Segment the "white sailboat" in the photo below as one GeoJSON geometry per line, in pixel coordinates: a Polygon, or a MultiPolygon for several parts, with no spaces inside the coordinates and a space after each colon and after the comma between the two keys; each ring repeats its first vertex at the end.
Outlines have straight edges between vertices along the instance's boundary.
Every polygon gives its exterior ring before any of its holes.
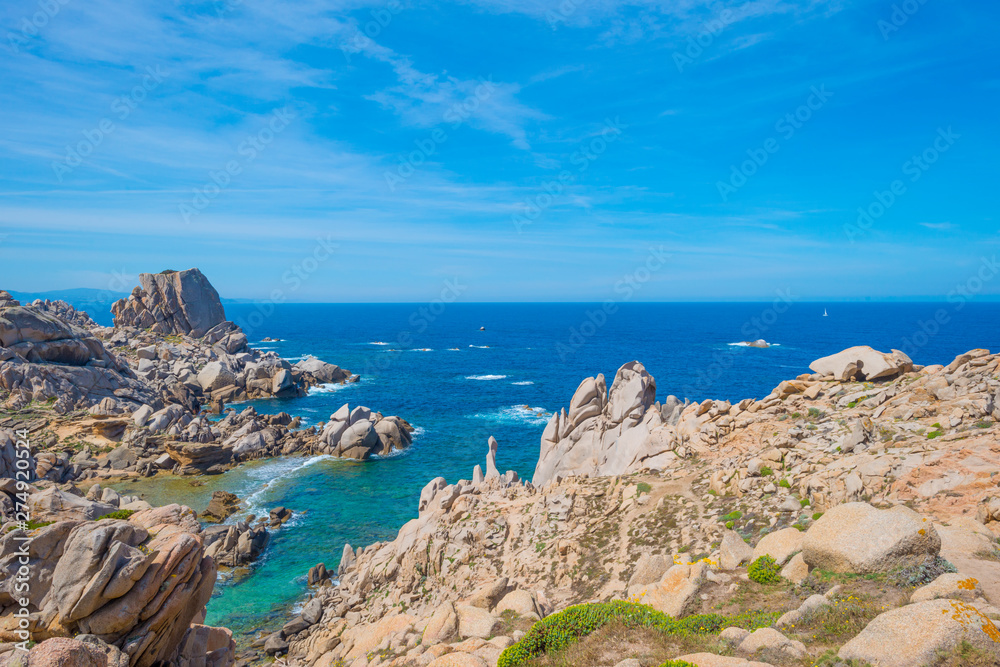
{"type": "Polygon", "coordinates": [[[827,317],[828,315],[827,311],[828,310],[824,309],[823,317],[827,317]]]}

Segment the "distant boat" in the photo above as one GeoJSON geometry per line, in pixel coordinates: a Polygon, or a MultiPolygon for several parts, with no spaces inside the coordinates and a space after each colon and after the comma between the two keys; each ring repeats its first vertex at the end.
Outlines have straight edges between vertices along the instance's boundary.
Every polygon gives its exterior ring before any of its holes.
{"type": "Polygon", "coordinates": [[[827,311],[828,310],[824,309],[823,317],[827,317],[828,315],[827,311]]]}
{"type": "Polygon", "coordinates": [[[485,331],[485,327],[484,326],[479,328],[480,331],[485,331]]]}

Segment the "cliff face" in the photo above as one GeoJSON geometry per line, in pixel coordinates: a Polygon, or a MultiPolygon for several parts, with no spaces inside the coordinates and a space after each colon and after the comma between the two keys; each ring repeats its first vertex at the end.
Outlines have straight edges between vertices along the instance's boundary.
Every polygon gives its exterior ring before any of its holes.
{"type": "Polygon", "coordinates": [[[135,288],[129,297],[116,302],[112,305],[115,327],[131,327],[151,330],[158,333],[189,335],[197,339],[227,320],[217,291],[197,267],[182,271],[167,271],[156,274],[143,273],[139,276],[141,287],[135,288]]]}

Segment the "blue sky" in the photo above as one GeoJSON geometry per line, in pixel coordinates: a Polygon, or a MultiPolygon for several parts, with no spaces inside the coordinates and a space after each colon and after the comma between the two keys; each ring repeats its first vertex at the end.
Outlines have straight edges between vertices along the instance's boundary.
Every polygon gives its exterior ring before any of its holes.
{"type": "Polygon", "coordinates": [[[84,286],[128,292],[139,272],[199,266],[226,297],[313,301],[432,301],[458,280],[463,301],[769,299],[783,289],[802,299],[944,296],[970,281],[984,300],[1000,294],[1000,280],[976,280],[997,251],[996,167],[1000,6],[988,2],[759,0],[742,3],[473,0],[452,3],[223,0],[126,3],[103,0],[7,0],[1,7],[0,286],[25,292],[84,286]]]}

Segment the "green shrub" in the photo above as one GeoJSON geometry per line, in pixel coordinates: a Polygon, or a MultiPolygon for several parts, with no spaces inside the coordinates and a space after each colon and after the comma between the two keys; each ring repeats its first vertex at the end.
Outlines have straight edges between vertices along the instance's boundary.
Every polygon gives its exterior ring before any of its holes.
{"type": "Polygon", "coordinates": [[[791,486],[787,479],[781,479],[778,484],[779,487],[786,488],[791,488],[791,486]]]}
{"type": "Polygon", "coordinates": [[[801,507],[805,507],[809,505],[810,503],[809,499],[805,498],[804,498],[800,500],[800,505],[801,507]]]}
{"type": "Polygon", "coordinates": [[[7,533],[17,529],[23,529],[29,532],[37,529],[51,525],[56,522],[52,521],[40,521],[30,520],[23,523],[12,523],[7,529],[7,533]]]}
{"type": "Polygon", "coordinates": [[[696,667],[698,666],[686,661],[680,660],[669,660],[666,662],[659,666],[662,667],[696,667]]]}
{"type": "Polygon", "coordinates": [[[563,649],[614,620],[631,629],[651,628],[669,635],[684,636],[703,634],[715,634],[728,627],[743,627],[750,630],[771,626],[777,617],[776,613],[751,612],[734,617],[727,617],[717,614],[703,614],[677,619],[655,610],[649,605],[618,600],[604,603],[589,603],[572,606],[535,623],[521,640],[504,650],[497,663],[497,667],[519,667],[538,655],[563,649]]]}
{"type": "Polygon", "coordinates": [[[822,517],[823,513],[821,512],[817,512],[812,515],[812,519],[815,521],[822,517]]]}
{"type": "Polygon", "coordinates": [[[650,493],[652,489],[651,485],[645,482],[639,482],[637,485],[637,495],[640,495],[644,493],[650,493]]]}
{"type": "Polygon", "coordinates": [[[735,523],[734,521],[726,521],[725,525],[727,529],[732,530],[734,529],[735,523]]]}
{"type": "Polygon", "coordinates": [[[769,467],[767,466],[763,466],[760,468],[760,472],[761,476],[770,476],[773,474],[773,470],[769,467]]]}
{"type": "Polygon", "coordinates": [[[763,555],[753,562],[748,567],[748,575],[751,580],[761,584],[769,584],[774,583],[780,580],[780,567],[777,563],[774,558],[769,555],[763,555]]]}
{"type": "Polygon", "coordinates": [[[103,520],[107,519],[118,520],[127,520],[131,515],[135,513],[135,510],[118,510],[101,516],[96,520],[103,520]]]}
{"type": "Polygon", "coordinates": [[[725,522],[734,521],[742,517],[742,511],[736,510],[732,512],[721,517],[721,520],[725,522]]]}

